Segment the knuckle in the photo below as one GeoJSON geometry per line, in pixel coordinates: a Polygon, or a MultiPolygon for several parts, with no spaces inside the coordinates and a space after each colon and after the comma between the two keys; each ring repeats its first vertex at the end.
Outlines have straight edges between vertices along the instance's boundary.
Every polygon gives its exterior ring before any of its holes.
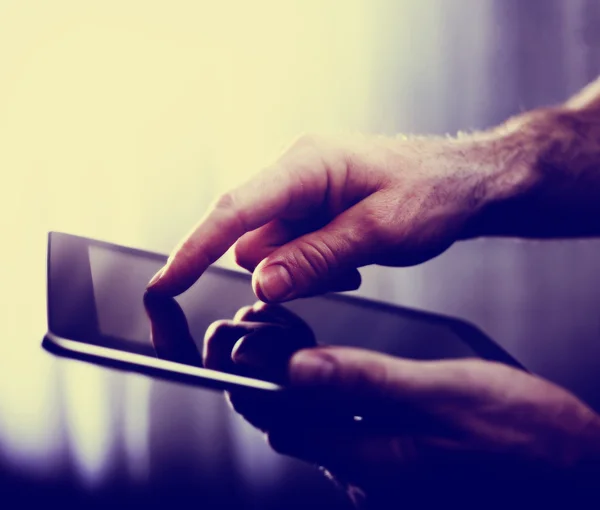
{"type": "MultiPolygon", "coordinates": [[[[353,355],[348,358],[345,354],[356,350],[352,348],[336,348],[331,354],[331,363],[334,367],[335,377],[344,388],[359,399],[385,398],[389,395],[393,378],[389,365],[376,357],[373,357],[367,352],[360,356],[353,355]],[[339,355],[332,355],[335,353],[339,355]]],[[[355,354],[361,354],[357,350],[355,354]]]]}
{"type": "MultiPolygon", "coordinates": [[[[464,396],[468,395],[470,389],[480,387],[483,379],[492,382],[494,376],[490,376],[492,365],[488,366],[479,365],[479,360],[467,360],[459,362],[448,362],[446,366],[447,374],[446,379],[456,385],[460,385],[465,391],[464,396]]],[[[510,378],[511,374],[506,373],[499,379],[502,381],[507,380],[504,378],[510,378]]],[[[488,388],[491,389],[495,386],[491,383],[488,388]]]]}
{"type": "Polygon", "coordinates": [[[205,345],[215,341],[215,338],[219,337],[224,332],[228,330],[230,326],[228,320],[219,320],[210,324],[205,333],[204,339],[205,345]]]}
{"type": "Polygon", "coordinates": [[[342,385],[349,393],[354,395],[358,398],[383,398],[388,396],[393,388],[393,374],[388,363],[368,355],[369,353],[364,351],[365,355],[357,356],[361,351],[354,348],[342,347],[324,347],[318,349],[320,355],[328,361],[331,366],[331,382],[342,385]]]}
{"type": "Polygon", "coordinates": [[[392,377],[389,366],[387,364],[374,361],[371,361],[365,364],[364,370],[358,370],[355,382],[359,391],[363,388],[371,393],[383,396],[387,393],[390,386],[392,377]]]}
{"type": "Polygon", "coordinates": [[[332,269],[336,267],[337,260],[334,252],[326,242],[317,238],[308,238],[298,243],[297,248],[293,254],[293,264],[297,267],[308,277],[325,277],[332,269]]]}
{"type": "Polygon", "coordinates": [[[230,191],[223,193],[219,196],[215,202],[214,207],[215,209],[226,210],[231,210],[235,209],[236,204],[233,192],[230,191]]]}
{"type": "Polygon", "coordinates": [[[316,134],[312,133],[304,133],[299,136],[295,140],[292,145],[292,149],[296,149],[316,147],[320,145],[322,141],[322,137],[316,134]]]}
{"type": "Polygon", "coordinates": [[[246,221],[243,212],[240,208],[234,191],[229,191],[220,195],[214,203],[213,210],[223,213],[228,218],[235,220],[241,227],[242,231],[246,231],[246,221]]]}
{"type": "Polygon", "coordinates": [[[313,176],[314,173],[319,174],[324,166],[324,156],[327,152],[327,144],[323,141],[321,137],[314,135],[302,135],[292,146],[288,152],[289,156],[289,171],[299,178],[303,176],[313,176]]]}
{"type": "Polygon", "coordinates": [[[252,305],[248,305],[243,307],[238,310],[233,318],[234,322],[239,322],[244,321],[249,314],[253,312],[253,307],[252,305]]]}
{"type": "Polygon", "coordinates": [[[267,311],[271,309],[276,308],[276,305],[267,304],[267,303],[261,301],[257,301],[252,305],[248,307],[254,312],[262,312],[267,311]]]}
{"type": "Polygon", "coordinates": [[[298,204],[309,209],[320,204],[324,199],[324,193],[328,185],[328,174],[327,170],[331,165],[327,162],[335,158],[331,157],[331,145],[320,136],[314,135],[302,135],[292,144],[279,161],[279,166],[285,169],[285,174],[289,182],[290,204],[298,204]]]}

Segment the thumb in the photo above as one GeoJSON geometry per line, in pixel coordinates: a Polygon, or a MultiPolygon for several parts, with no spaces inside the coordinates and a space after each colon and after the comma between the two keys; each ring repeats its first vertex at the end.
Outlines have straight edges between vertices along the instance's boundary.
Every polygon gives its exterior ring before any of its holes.
{"type": "Polygon", "coordinates": [[[319,394],[334,398],[341,403],[345,401],[356,403],[361,402],[377,405],[390,402],[411,404],[415,403],[424,404],[455,393],[457,379],[461,373],[461,364],[456,361],[416,361],[399,358],[363,349],[344,347],[318,347],[300,350],[291,358],[289,366],[289,378],[292,386],[316,389],[319,394]]]}
{"type": "Polygon", "coordinates": [[[375,232],[366,210],[368,199],[346,211],[318,230],[311,232],[289,242],[274,251],[257,266],[253,276],[253,285],[256,295],[265,302],[279,302],[331,291],[353,290],[360,285],[360,277],[357,268],[370,263],[377,246],[375,232]]]}

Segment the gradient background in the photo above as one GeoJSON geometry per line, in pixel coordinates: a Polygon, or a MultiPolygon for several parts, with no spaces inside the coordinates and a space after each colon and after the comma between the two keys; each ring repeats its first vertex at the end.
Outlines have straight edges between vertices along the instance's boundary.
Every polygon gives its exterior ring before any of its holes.
{"type": "MultiPolygon", "coordinates": [[[[0,461],[4,472],[30,483],[66,478],[94,493],[117,479],[142,487],[169,472],[186,473],[180,480],[222,480],[224,473],[236,473],[230,484],[253,494],[255,505],[292,500],[338,501],[325,482],[311,470],[270,453],[257,434],[230,414],[226,407],[209,394],[51,357],[38,347],[45,328],[45,233],[53,229],[167,253],[219,194],[270,162],[298,133],[342,131],[440,133],[485,128],[518,111],[563,100],[600,73],[600,3],[595,0],[412,0],[178,1],[106,0],[101,2],[0,0],[0,261],[0,461]],[[188,449],[195,457],[184,461],[174,453],[188,449]],[[218,470],[206,459],[221,458],[218,470]]],[[[597,241],[545,242],[483,240],[459,244],[432,262],[410,269],[365,268],[362,295],[462,317],[477,324],[532,370],[568,387],[600,409],[596,391],[600,369],[600,245],[597,241]]]]}

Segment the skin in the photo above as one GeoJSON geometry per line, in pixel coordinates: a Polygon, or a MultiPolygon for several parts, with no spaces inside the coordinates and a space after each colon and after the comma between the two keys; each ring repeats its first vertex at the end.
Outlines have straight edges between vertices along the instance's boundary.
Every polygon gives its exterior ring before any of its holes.
{"type": "MultiPolygon", "coordinates": [[[[209,266],[234,245],[238,263],[253,273],[253,287],[258,298],[269,304],[326,292],[355,289],[361,284],[358,268],[370,264],[404,266],[425,262],[460,240],[494,235],[542,238],[600,235],[600,83],[599,79],[564,104],[521,114],[488,131],[452,137],[361,137],[347,138],[301,137],[275,163],[239,187],[220,197],[189,235],[176,248],[165,267],[151,280],[150,293],[173,297],[193,284],[209,266]]],[[[263,375],[275,372],[292,388],[314,391],[340,413],[366,410],[387,419],[385,433],[375,437],[345,426],[319,427],[288,422],[285,426],[258,422],[249,405],[235,406],[251,421],[267,431],[275,449],[325,466],[377,507],[392,496],[401,478],[440,475],[439,466],[459,466],[466,473],[511,473],[566,481],[572,473],[599,475],[600,424],[598,416],[568,392],[541,379],[501,365],[476,360],[415,362],[352,349],[300,345],[282,346],[282,334],[247,332],[246,328],[266,321],[246,319],[216,326],[208,335],[208,345],[221,345],[219,356],[205,351],[207,362],[252,367],[238,358],[243,346],[263,375]],[[395,418],[410,412],[423,434],[408,430],[395,418]],[[256,347],[261,336],[272,339],[256,347]]]]}
{"type": "MultiPolygon", "coordinates": [[[[285,394],[254,394],[238,390],[227,395],[232,407],[253,425],[262,430],[275,450],[326,468],[328,476],[347,491],[356,504],[370,508],[410,508],[412,504],[460,502],[462,507],[480,507],[482,499],[498,492],[499,486],[511,507],[529,497],[538,505],[543,501],[556,504],[558,498],[569,495],[568,504],[574,505],[573,494],[589,497],[596,487],[599,431],[598,417],[570,393],[538,377],[507,366],[478,359],[435,361],[416,361],[396,358],[361,349],[318,347],[311,329],[298,317],[282,307],[260,303],[240,309],[233,319],[218,321],[207,331],[202,355],[204,367],[269,380],[288,386],[285,394]],[[434,485],[436,492],[423,491],[434,485]]],[[[160,358],[195,365],[203,364],[180,307],[171,297],[152,297],[146,301],[154,345],[160,358]]]]}

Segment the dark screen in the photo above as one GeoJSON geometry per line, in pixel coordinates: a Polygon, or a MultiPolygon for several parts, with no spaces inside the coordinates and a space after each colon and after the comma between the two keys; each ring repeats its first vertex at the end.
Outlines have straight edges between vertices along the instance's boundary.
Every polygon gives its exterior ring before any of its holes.
{"type": "MultiPolygon", "coordinates": [[[[414,359],[435,359],[475,356],[475,352],[457,335],[450,320],[441,320],[401,309],[376,305],[360,300],[330,296],[298,300],[284,306],[298,315],[311,327],[319,343],[328,344],[360,346],[414,359]]],[[[150,338],[150,324],[144,308],[143,297],[148,279],[161,267],[161,261],[104,246],[90,245],[88,249],[94,304],[100,343],[102,338],[120,339],[119,349],[154,354],[150,338]]],[[[239,308],[256,302],[248,276],[224,270],[208,270],[192,288],[176,299],[185,314],[191,335],[200,352],[206,330],[212,322],[221,319],[231,319],[239,308]]]]}

